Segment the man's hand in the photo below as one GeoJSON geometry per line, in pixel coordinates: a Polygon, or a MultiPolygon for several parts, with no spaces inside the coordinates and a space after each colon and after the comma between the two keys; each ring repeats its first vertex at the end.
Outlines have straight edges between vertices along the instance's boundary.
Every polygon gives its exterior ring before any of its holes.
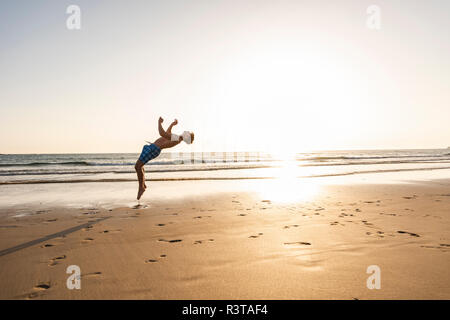
{"type": "Polygon", "coordinates": [[[164,121],[162,117],[159,117],[158,122],[160,124],[164,122],[162,121],[164,121]]]}
{"type": "Polygon", "coordinates": [[[172,122],[172,126],[179,124],[178,123],[177,119],[176,119],[172,122]]]}

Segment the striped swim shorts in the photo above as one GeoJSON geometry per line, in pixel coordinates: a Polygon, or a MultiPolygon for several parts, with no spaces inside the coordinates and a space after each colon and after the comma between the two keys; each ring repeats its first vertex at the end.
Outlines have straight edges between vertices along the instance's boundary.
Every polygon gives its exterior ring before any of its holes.
{"type": "Polygon", "coordinates": [[[148,144],[150,145],[145,145],[142,150],[141,154],[139,158],[140,161],[145,164],[149,161],[155,158],[160,154],[161,150],[157,145],[153,144],[148,144]]]}

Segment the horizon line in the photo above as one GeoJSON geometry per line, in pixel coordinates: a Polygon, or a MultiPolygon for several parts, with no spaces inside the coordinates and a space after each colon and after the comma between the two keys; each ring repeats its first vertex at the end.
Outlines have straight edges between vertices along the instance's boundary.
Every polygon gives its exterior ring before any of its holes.
{"type": "MultiPolygon", "coordinates": [[[[358,148],[352,149],[315,149],[293,152],[296,153],[308,153],[319,152],[340,151],[342,152],[347,151],[377,151],[412,150],[445,150],[450,149],[450,145],[449,147],[433,148],[394,148],[368,148],[362,149],[358,148]]],[[[138,152],[47,152],[37,153],[33,152],[29,153],[4,153],[0,152],[0,155],[43,155],[82,154],[122,154],[126,153],[133,154],[138,154],[141,152],[137,151],[138,152]]],[[[220,151],[171,151],[168,153],[224,153],[222,152],[231,153],[235,152],[244,153],[268,153],[266,154],[277,153],[273,152],[259,150],[233,151],[222,150],[220,151]]]]}

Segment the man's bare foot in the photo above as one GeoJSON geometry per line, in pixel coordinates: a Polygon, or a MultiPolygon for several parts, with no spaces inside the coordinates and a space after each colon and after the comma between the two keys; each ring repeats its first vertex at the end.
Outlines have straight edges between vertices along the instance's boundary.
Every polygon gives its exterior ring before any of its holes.
{"type": "Polygon", "coordinates": [[[139,200],[144,192],[145,192],[145,188],[141,188],[141,186],[138,191],[137,200],[139,200]]]}

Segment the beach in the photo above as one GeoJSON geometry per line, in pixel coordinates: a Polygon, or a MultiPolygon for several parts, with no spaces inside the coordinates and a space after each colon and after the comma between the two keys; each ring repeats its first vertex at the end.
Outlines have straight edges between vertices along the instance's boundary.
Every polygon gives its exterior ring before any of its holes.
{"type": "MultiPolygon", "coordinates": [[[[0,210],[0,299],[450,299],[450,178],[389,181],[379,174],[362,174],[357,176],[318,182],[319,178],[311,179],[273,179],[218,181],[153,181],[140,203],[133,201],[107,207],[109,201],[95,202],[82,206],[75,201],[71,205],[54,202],[21,204],[11,203],[0,210]],[[66,284],[68,276],[67,267],[77,265],[81,271],[81,288],[69,290],[66,284]],[[368,289],[368,267],[376,265],[381,271],[381,289],[368,289]]],[[[96,189],[103,195],[110,190],[107,183],[69,184],[86,192],[79,199],[88,198],[96,189]]],[[[64,184],[45,184],[34,190],[37,198],[64,184]]],[[[136,183],[123,182],[115,184],[115,188],[135,193],[136,183]]],[[[7,189],[15,186],[1,186],[16,200],[20,195],[20,189],[7,189]]],[[[448,170],[441,170],[441,176],[448,176],[448,170]]],[[[72,197],[66,185],[63,192],[72,197]]]]}
{"type": "MultiPolygon", "coordinates": [[[[302,317],[310,304],[315,315],[329,310],[337,315],[347,303],[333,303],[329,309],[303,300],[347,300],[352,304],[346,315],[378,312],[393,315],[378,302],[376,308],[352,300],[450,300],[450,52],[450,1],[277,1],[21,1],[0,1],[0,87],[0,298],[17,311],[16,300],[147,300],[140,304],[150,318],[160,310],[168,319],[193,316],[288,319],[284,311],[302,317]],[[358,313],[355,303],[365,310],[358,313]]],[[[424,305],[413,301],[411,305],[397,304],[403,318],[424,305]]],[[[96,308],[105,318],[105,310],[117,314],[126,309],[114,302],[114,306],[96,308]]]]}

